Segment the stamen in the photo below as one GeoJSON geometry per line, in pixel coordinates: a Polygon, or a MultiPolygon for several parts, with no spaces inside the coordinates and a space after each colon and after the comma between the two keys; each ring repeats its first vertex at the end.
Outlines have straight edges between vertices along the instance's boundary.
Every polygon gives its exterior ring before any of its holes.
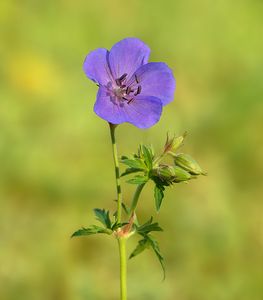
{"type": "Polygon", "coordinates": [[[139,82],[137,75],[135,73],[135,77],[136,83],[140,83],[139,82]]]}
{"type": "Polygon", "coordinates": [[[117,85],[117,86],[121,86],[121,81],[118,79],[115,80],[115,81],[117,85]]]}
{"type": "Polygon", "coordinates": [[[128,88],[127,86],[126,93],[128,95],[135,90],[132,90],[130,86],[128,88]]]}
{"type": "Polygon", "coordinates": [[[120,88],[125,88],[127,86],[125,85],[121,85],[120,88]]]}
{"type": "MultiPolygon", "coordinates": [[[[127,98],[123,97],[121,98],[124,100],[129,100],[127,98]]],[[[129,103],[129,102],[128,101],[128,103],[129,103]]]]}
{"type": "Polygon", "coordinates": [[[118,86],[123,87],[121,88],[126,87],[122,85],[122,81],[125,80],[126,76],[127,78],[127,73],[125,73],[120,77],[115,80],[115,81],[117,85],[118,86]]]}
{"type": "Polygon", "coordinates": [[[126,78],[128,74],[126,73],[124,73],[119,79],[120,83],[121,82],[126,78]]]}
{"type": "Polygon", "coordinates": [[[131,98],[127,103],[130,104],[134,99],[135,98],[131,98]]]}
{"type": "Polygon", "coordinates": [[[137,88],[137,90],[135,94],[134,93],[135,96],[141,93],[141,86],[140,84],[137,88]]]}

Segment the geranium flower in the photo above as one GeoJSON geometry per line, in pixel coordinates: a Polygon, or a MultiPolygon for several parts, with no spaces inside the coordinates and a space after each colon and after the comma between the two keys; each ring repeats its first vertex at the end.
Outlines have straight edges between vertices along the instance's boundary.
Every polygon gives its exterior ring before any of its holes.
{"type": "Polygon", "coordinates": [[[147,128],[152,126],[159,121],[162,111],[162,107],[172,101],[175,88],[175,81],[172,72],[165,63],[157,62],[148,62],[150,51],[149,47],[140,40],[136,38],[126,38],[115,44],[110,51],[103,48],[99,48],[91,52],[87,55],[83,66],[85,74],[99,86],[96,102],[94,106],[95,113],[100,117],[113,124],[120,124],[124,122],[130,123],[140,128],[147,128]]]}

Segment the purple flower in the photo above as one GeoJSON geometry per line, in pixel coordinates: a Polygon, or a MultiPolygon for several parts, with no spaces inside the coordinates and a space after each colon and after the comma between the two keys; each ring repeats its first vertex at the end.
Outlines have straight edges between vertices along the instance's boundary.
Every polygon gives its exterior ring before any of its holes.
{"type": "Polygon", "coordinates": [[[98,84],[99,88],[96,102],[94,106],[94,110],[97,115],[109,122],[113,124],[119,124],[124,122],[128,122],[140,128],[147,128],[152,126],[159,121],[162,111],[162,107],[172,101],[175,88],[175,80],[171,71],[165,63],[157,62],[148,63],[150,52],[150,48],[137,38],[126,38],[115,44],[110,51],[103,48],[99,48],[89,53],[86,58],[83,66],[85,74],[92,80],[98,84]]]}

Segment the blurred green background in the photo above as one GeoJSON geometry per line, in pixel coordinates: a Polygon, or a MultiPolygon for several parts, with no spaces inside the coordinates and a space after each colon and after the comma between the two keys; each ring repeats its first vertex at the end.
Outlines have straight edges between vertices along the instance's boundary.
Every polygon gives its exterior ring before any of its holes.
{"type": "MultiPolygon", "coordinates": [[[[175,101],[166,107],[159,124],[144,132],[126,123],[117,129],[120,154],[129,154],[136,150],[139,142],[152,143],[157,150],[162,147],[167,131],[178,134],[189,131],[183,150],[195,157],[209,174],[187,185],[182,184],[168,190],[160,215],[155,214],[151,186],[144,190],[138,213],[142,222],[152,214],[160,223],[166,232],[157,234],[167,264],[167,278],[163,283],[160,266],[152,253],[147,251],[129,262],[129,299],[144,300],[263,300],[263,204],[262,200],[263,156],[263,87],[262,80],[263,58],[263,2],[259,0],[142,1],[32,0],[1,0],[0,5],[0,205],[0,300],[54,300],[118,300],[118,262],[116,242],[107,236],[73,239],[69,238],[73,231],[94,222],[92,207],[104,207],[113,210],[115,193],[113,163],[107,123],[92,113],[97,87],[85,77],[82,68],[84,57],[89,51],[99,47],[109,48],[123,37],[139,37],[152,48],[151,61],[165,61],[174,71],[177,82],[175,101]]],[[[124,199],[128,202],[135,187],[125,185],[124,199]]],[[[136,245],[136,237],[129,241],[129,252],[136,245]]]]}

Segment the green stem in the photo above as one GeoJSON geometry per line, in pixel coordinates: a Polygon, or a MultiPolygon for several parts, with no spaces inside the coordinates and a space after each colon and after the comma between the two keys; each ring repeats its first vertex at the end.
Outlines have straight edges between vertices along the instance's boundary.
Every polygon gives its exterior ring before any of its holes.
{"type": "Polygon", "coordinates": [[[119,238],[118,239],[119,250],[120,260],[120,299],[123,300],[127,300],[127,267],[126,248],[126,239],[125,237],[121,237],[119,238]]]}
{"type": "MultiPolygon", "coordinates": [[[[121,224],[122,199],[121,187],[120,180],[120,174],[118,157],[117,148],[115,137],[115,128],[118,126],[113,124],[109,123],[112,146],[113,152],[113,156],[115,168],[116,185],[117,195],[117,222],[121,224]]],[[[119,236],[118,239],[119,252],[120,260],[120,299],[123,300],[127,300],[127,268],[126,247],[126,241],[125,237],[124,237],[119,236]]]]}
{"type": "Polygon", "coordinates": [[[135,211],[138,201],[139,197],[143,188],[145,185],[145,183],[138,185],[133,197],[132,203],[130,209],[130,215],[133,215],[131,214],[135,211]]]}
{"type": "Polygon", "coordinates": [[[117,222],[120,223],[121,223],[121,219],[122,203],[122,197],[120,180],[120,176],[119,165],[117,149],[116,141],[115,136],[115,128],[118,126],[110,123],[109,124],[110,128],[111,140],[112,144],[113,156],[115,168],[116,187],[117,193],[117,222]]]}

